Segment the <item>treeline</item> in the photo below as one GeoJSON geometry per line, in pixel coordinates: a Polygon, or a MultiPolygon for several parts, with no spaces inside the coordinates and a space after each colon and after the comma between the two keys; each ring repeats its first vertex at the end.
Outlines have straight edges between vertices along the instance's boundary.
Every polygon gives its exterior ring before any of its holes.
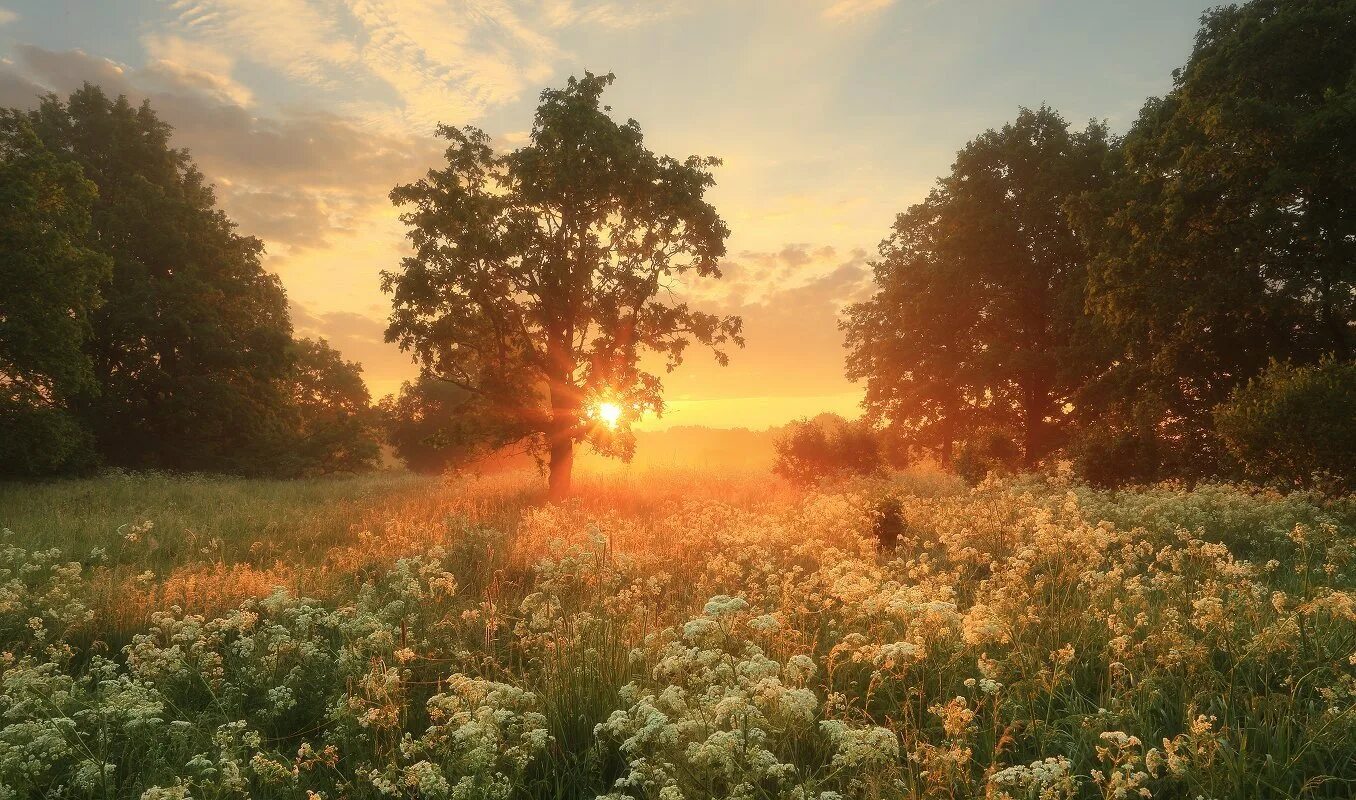
{"type": "Polygon", "coordinates": [[[1086,478],[1100,484],[1221,476],[1350,487],[1356,474],[1356,367],[1352,363],[1356,292],[1356,1],[1256,0],[1207,12],[1188,63],[1176,72],[1170,94],[1149,100],[1127,134],[1118,138],[1097,122],[1076,130],[1052,109],[1022,110],[1015,121],[971,140],[926,199],[899,215],[874,264],[877,292],[845,316],[849,377],[866,380],[866,416],[902,447],[951,464],[1030,467],[1056,459],[1070,459],[1086,478]]]}
{"type": "Polygon", "coordinates": [[[170,147],[171,130],[146,104],[137,107],[87,84],[64,101],[49,95],[34,111],[0,110],[0,475],[23,478],[75,473],[101,466],[273,476],[295,476],[364,468],[378,458],[377,423],[358,365],[344,360],[323,341],[294,339],[284,289],[261,265],[262,242],[236,232],[186,152],[170,147]]]}

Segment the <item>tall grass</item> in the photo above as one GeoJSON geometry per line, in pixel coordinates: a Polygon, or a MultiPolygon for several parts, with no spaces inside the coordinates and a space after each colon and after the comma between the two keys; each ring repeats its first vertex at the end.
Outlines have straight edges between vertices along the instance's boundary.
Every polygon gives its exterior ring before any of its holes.
{"type": "Polygon", "coordinates": [[[293,484],[130,476],[4,491],[0,523],[17,531],[0,548],[0,797],[323,797],[985,798],[1350,796],[1356,777],[1356,535],[1348,502],[1223,486],[1102,493],[1056,478],[1024,477],[968,489],[934,472],[801,492],[760,474],[620,471],[580,476],[574,502],[544,506],[539,475],[517,474],[443,481],[392,475],[293,484]],[[81,496],[91,504],[75,515],[48,510],[81,496]],[[888,528],[897,545],[882,550],[875,534],[888,528]]]}

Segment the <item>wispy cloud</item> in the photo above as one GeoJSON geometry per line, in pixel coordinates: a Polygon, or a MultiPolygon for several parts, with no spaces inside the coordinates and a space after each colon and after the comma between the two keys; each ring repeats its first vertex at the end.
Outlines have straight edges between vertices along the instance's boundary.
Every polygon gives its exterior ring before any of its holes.
{"type": "Polygon", "coordinates": [[[337,106],[372,123],[427,132],[438,121],[466,123],[540,85],[562,54],[548,31],[562,24],[626,25],[657,12],[640,13],[624,5],[522,2],[506,0],[174,0],[171,31],[182,40],[213,44],[241,60],[247,60],[278,72],[289,81],[335,95],[337,106]]]}
{"type": "Polygon", "coordinates": [[[210,80],[172,59],[159,59],[140,69],[78,51],[54,51],[31,45],[16,46],[14,64],[0,72],[0,99],[7,104],[31,108],[47,90],[65,94],[87,81],[101,86],[109,94],[126,94],[135,102],[148,98],[161,117],[175,127],[175,145],[189,148],[198,164],[216,184],[225,208],[242,224],[242,229],[288,249],[318,247],[352,227],[353,218],[387,207],[385,194],[396,181],[411,179],[436,160],[439,147],[434,139],[367,130],[352,120],[328,113],[289,111],[265,116],[244,105],[229,79],[210,80]]]}
{"type": "Polygon", "coordinates": [[[19,18],[17,13],[11,10],[3,8],[0,8],[0,25],[5,25],[14,22],[19,18]]]}
{"type": "Polygon", "coordinates": [[[335,17],[308,0],[174,0],[170,7],[176,13],[175,27],[178,33],[195,41],[211,42],[276,69],[291,79],[317,86],[337,87],[342,84],[343,71],[351,68],[359,62],[358,50],[340,27],[335,17]]]}
{"type": "Polygon", "coordinates": [[[692,2],[683,3],[676,0],[648,0],[644,2],[579,2],[575,0],[542,0],[540,7],[543,19],[551,27],[564,27],[578,25],[592,25],[613,29],[628,29],[650,24],[674,17],[691,9],[692,2]]]}
{"type": "Polygon", "coordinates": [[[836,21],[844,21],[860,17],[878,12],[894,4],[897,0],[833,0],[823,9],[822,16],[826,19],[836,21]]]}
{"type": "Polygon", "coordinates": [[[176,36],[152,34],[142,39],[149,58],[145,71],[148,77],[163,77],[169,83],[192,87],[224,100],[243,106],[251,105],[254,96],[249,88],[238,82],[232,76],[236,59],[223,51],[199,42],[192,42],[176,36]]]}

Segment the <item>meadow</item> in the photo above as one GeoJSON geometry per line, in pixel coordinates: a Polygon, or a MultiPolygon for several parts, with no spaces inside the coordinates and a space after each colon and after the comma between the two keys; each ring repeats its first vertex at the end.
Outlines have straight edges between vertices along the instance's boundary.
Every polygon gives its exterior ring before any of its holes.
{"type": "Polygon", "coordinates": [[[942,473],[920,471],[801,490],[757,472],[665,471],[581,474],[573,501],[545,505],[541,478],[532,472],[440,479],[385,472],[350,478],[280,481],[125,474],[0,489],[0,797],[140,798],[797,798],[1131,798],[1351,797],[1356,781],[1356,502],[1231,485],[1162,485],[1119,493],[1092,490],[1062,473],[988,480],[973,489],[942,473]]]}

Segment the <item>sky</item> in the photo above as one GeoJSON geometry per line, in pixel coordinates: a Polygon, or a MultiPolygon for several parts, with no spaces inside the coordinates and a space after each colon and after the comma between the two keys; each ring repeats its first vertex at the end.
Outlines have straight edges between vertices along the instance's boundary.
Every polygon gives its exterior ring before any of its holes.
{"type": "Polygon", "coordinates": [[[409,247],[388,192],[439,165],[443,148],[432,134],[437,123],[480,126],[504,150],[526,143],[539,93],[587,70],[618,76],[605,98],[618,119],[635,118],[657,154],[721,156],[711,200],[732,229],[721,280],[691,286],[692,303],[703,310],[743,315],[747,345],[723,368],[694,350],[679,370],[665,377],[668,414],[649,428],[679,425],[762,428],[828,410],[855,416],[862,389],[843,378],[843,348],[837,320],[843,306],[870,296],[870,263],[896,214],[922,199],[968,140],[1015,117],[1019,108],[1048,104],[1077,126],[1097,118],[1123,133],[1146,99],[1169,90],[1172,70],[1186,61],[1205,0],[305,0],[0,0],[0,106],[31,106],[46,92],[66,93],[86,81],[152,104],[215,186],[220,204],[245,232],[267,243],[266,267],[283,279],[298,336],[321,336],[358,363],[375,398],[391,392],[418,372],[407,356],[382,340],[390,299],[379,290],[379,272],[396,266],[409,247]]]}

